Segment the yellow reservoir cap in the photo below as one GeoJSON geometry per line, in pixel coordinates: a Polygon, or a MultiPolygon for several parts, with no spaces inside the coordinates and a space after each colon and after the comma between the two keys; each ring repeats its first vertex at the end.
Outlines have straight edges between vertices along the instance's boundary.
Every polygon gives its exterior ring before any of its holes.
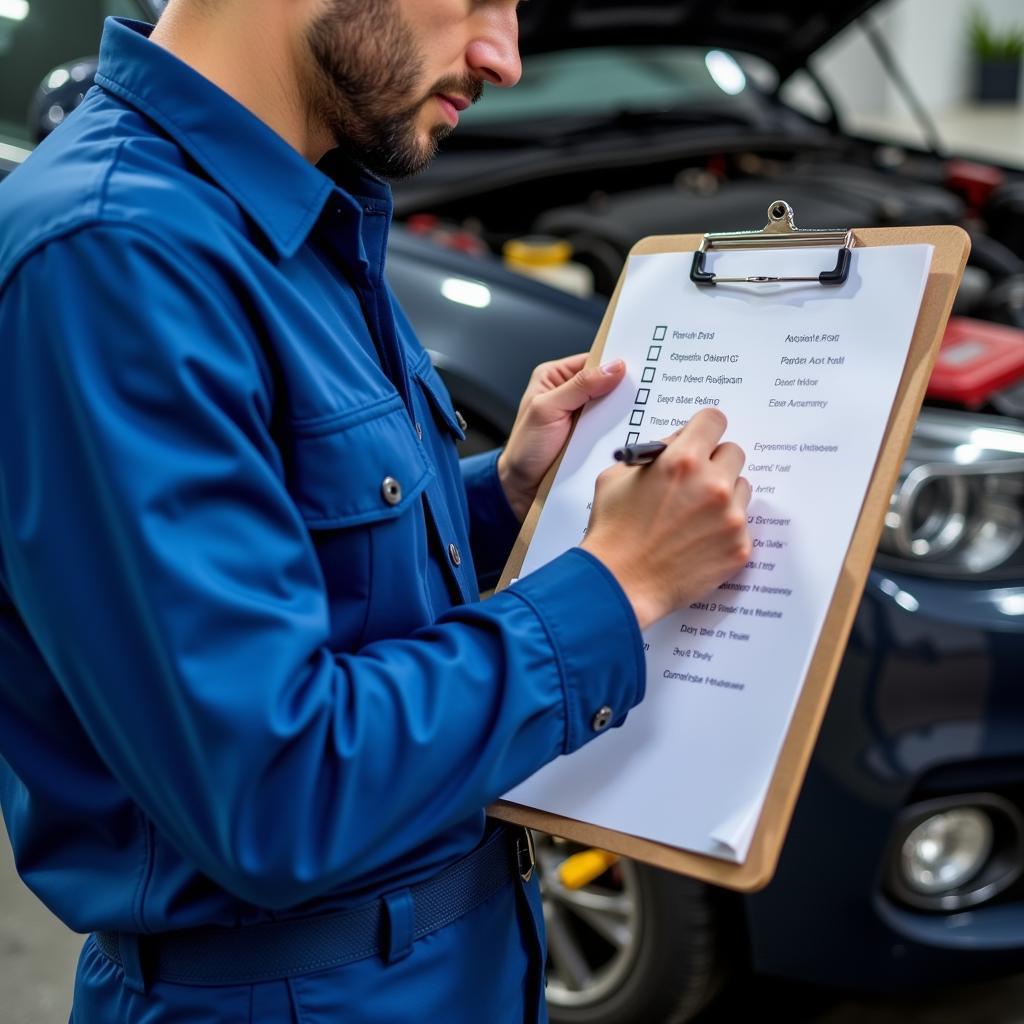
{"type": "Polygon", "coordinates": [[[571,890],[578,890],[593,882],[619,861],[619,855],[598,849],[587,849],[569,857],[559,865],[559,879],[564,887],[571,890]]]}
{"type": "Polygon", "coordinates": [[[550,236],[542,236],[538,235],[512,239],[505,243],[502,250],[505,263],[513,266],[536,267],[550,267],[563,265],[571,261],[573,254],[573,249],[570,242],[550,236]]]}

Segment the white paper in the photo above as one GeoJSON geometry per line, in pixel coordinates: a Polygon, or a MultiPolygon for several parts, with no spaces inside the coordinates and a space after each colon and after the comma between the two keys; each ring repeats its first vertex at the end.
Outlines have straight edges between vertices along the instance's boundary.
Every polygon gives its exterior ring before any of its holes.
{"type": "MultiPolygon", "coordinates": [[[[730,420],[726,437],[746,449],[745,474],[753,486],[749,528],[756,548],[747,569],[704,599],[647,630],[647,695],[622,727],[549,765],[506,796],[514,802],[737,863],[747,855],[772,774],[855,527],[909,350],[932,256],[931,246],[854,249],[850,278],[845,285],[692,285],[687,253],[632,257],[603,359],[625,358],[629,376],[611,396],[594,403],[582,414],[545,506],[520,575],[525,576],[583,539],[589,518],[594,482],[617,446],[668,436],[706,404],[717,404],[730,420]]],[[[815,274],[834,265],[835,250],[806,249],[797,251],[711,253],[707,268],[723,276],[815,274]]]]}

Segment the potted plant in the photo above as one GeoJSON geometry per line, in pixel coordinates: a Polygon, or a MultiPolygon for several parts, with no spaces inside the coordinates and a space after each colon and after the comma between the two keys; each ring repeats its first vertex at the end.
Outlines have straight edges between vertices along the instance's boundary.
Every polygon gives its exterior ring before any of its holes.
{"type": "Polygon", "coordinates": [[[1015,102],[1019,95],[1022,61],[1024,57],[1024,28],[1017,26],[1000,31],[995,29],[981,9],[975,8],[970,17],[969,31],[976,71],[976,98],[983,102],[1015,102]]]}

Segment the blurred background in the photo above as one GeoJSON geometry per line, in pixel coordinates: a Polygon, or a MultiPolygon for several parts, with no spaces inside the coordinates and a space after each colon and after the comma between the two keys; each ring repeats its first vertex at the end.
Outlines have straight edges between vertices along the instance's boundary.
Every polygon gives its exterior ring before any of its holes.
{"type": "MultiPolygon", "coordinates": [[[[1024,164],[1024,108],[1020,105],[1019,71],[1014,42],[1024,21],[1024,6],[1017,0],[900,0],[881,4],[873,13],[874,27],[897,58],[899,68],[932,117],[941,138],[951,152],[966,152],[1001,163],[1024,164]],[[1001,72],[985,72],[985,66],[1006,64],[1006,88],[1000,93],[1001,72]]],[[[882,69],[877,54],[860,26],[852,26],[819,51],[810,66],[826,82],[841,109],[845,129],[852,132],[921,146],[929,142],[898,84],[882,69]]],[[[786,98],[805,109],[819,111],[821,102],[807,76],[795,75],[786,98]]]]}

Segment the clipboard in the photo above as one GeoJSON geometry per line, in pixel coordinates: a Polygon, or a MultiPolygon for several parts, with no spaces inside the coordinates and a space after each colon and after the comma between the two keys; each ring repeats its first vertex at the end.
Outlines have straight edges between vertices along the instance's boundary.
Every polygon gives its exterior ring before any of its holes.
{"type": "MultiPolygon", "coordinates": [[[[795,226],[793,208],[779,199],[770,205],[765,229],[739,232],[650,237],[636,243],[629,256],[694,252],[690,279],[697,287],[713,287],[721,283],[763,284],[793,281],[817,281],[824,289],[847,279],[853,248],[929,244],[934,252],[915,329],[877,459],[833,596],[773,773],[746,859],[737,864],[503,800],[487,809],[490,816],[621,855],[718,886],[742,892],[754,892],[766,886],[773,877],[875,553],[894,486],[909,443],[970,250],[969,236],[957,226],[875,229],[803,230],[795,226]],[[705,270],[704,256],[711,248],[761,250],[810,246],[837,247],[836,268],[813,278],[780,278],[767,275],[737,279],[717,278],[705,270]]],[[[518,576],[562,457],[544,479],[497,588],[502,589],[518,576]]],[[[588,366],[599,365],[626,277],[622,274],[592,348],[588,366]]]]}

